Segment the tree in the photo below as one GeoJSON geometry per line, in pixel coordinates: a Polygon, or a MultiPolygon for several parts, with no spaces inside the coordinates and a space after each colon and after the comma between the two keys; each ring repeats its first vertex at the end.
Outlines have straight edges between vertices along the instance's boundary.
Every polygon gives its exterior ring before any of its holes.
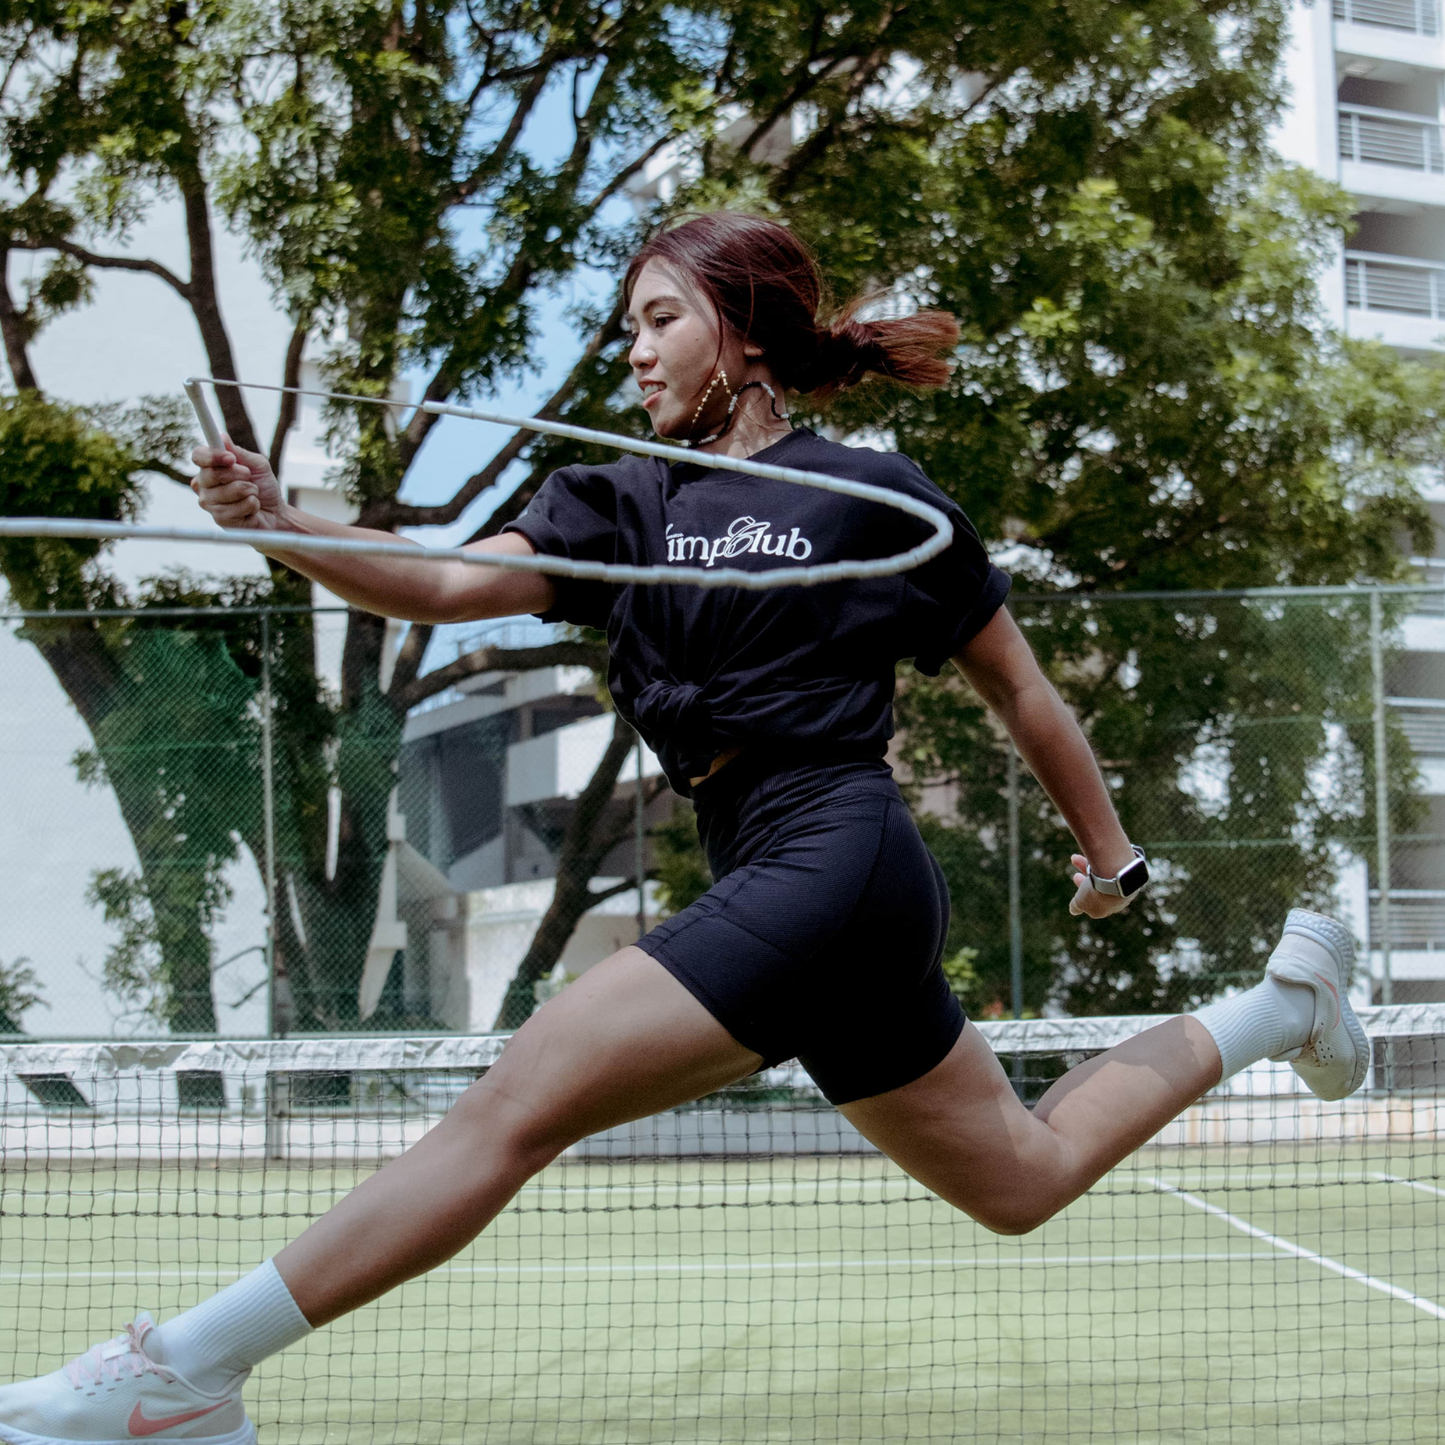
{"type": "MultiPolygon", "coordinates": [[[[235,376],[231,338],[216,296],[213,230],[219,218],[247,237],[293,327],[274,379],[294,383],[307,348],[320,351],[337,390],[385,397],[403,372],[422,371],[429,400],[483,397],[535,366],[538,319],[547,296],[587,269],[614,276],[647,225],[685,206],[746,203],[792,220],[813,242],[840,295],[870,287],[955,308],[967,323],[958,382],[940,397],[857,394],[835,410],[836,425],[889,433],[957,494],[992,539],[1026,538],[1048,573],[1147,586],[1172,546],[1191,553],[1170,575],[1218,582],[1240,570],[1231,549],[1275,528],[1252,570],[1273,574],[1287,534],[1305,550],[1290,576],[1352,574],[1364,559],[1390,566],[1390,526],[1413,515],[1397,469],[1357,516],[1326,491],[1292,523],[1310,448],[1333,438],[1298,421],[1321,354],[1301,282],[1333,203],[1296,179],[1280,184],[1293,214],[1246,202],[1268,167],[1262,139],[1279,100],[1276,72],[1287,8],[1278,0],[1089,0],[1063,7],[1036,0],[738,4],[626,0],[338,1],[258,7],[146,0],[99,11],[76,0],[46,0],[4,14],[0,44],[11,74],[2,135],[14,192],[0,217],[0,272],[9,249],[43,252],[49,267],[28,299],[0,287],[0,317],[12,378],[31,409],[42,407],[26,341],[58,307],[83,305],[91,276],[110,267],[147,273],[190,305],[214,376],[235,376]],[[116,246],[160,198],[179,204],[190,254],[188,275],[116,246]],[[558,101],[570,105],[560,154],[545,160],[528,143],[530,124],[558,101]],[[1117,497],[1150,513],[1150,530],[1125,547],[1109,517],[1117,497]],[[1279,475],[1280,502],[1242,521],[1226,502],[1279,475]]],[[[339,698],[320,695],[300,623],[280,640],[287,907],[276,918],[299,1026],[352,1023],[367,911],[384,853],[386,804],[405,711],[463,672],[500,664],[494,650],[424,675],[429,628],[413,627],[383,690],[381,621],[350,614],[339,698]],[[325,871],[325,792],[334,780],[344,795],[338,868],[325,871]]],[[[345,483],[366,526],[424,528],[472,519],[475,537],[496,532],[577,448],[522,432],[510,437],[445,504],[421,506],[405,499],[436,417],[418,411],[394,428],[377,409],[336,407],[330,418],[346,450],[345,483]],[[469,510],[498,481],[517,486],[484,520],[469,510]]],[[[576,307],[573,363],[539,413],[626,431],[641,424],[626,402],[619,302],[606,284],[576,307]]],[[[241,391],[221,389],[225,424],[240,445],[268,450],[283,477],[290,405],[264,449],[241,391]]],[[[539,975],[565,939],[556,927],[525,965],[539,975]]],[[[306,593],[279,567],[269,594],[285,602],[306,593]]],[[[580,842],[563,865],[585,870],[600,854],[580,842]]],[[[103,646],[88,635],[71,645],[88,658],[103,646]]]]}
{"type": "Polygon", "coordinates": [[[682,911],[708,891],[714,882],[699,836],[695,812],[690,804],[677,800],[669,818],[649,832],[653,842],[653,867],[660,911],[664,918],[682,911]]]}
{"type": "MultiPolygon", "coordinates": [[[[113,981],[133,975],[157,951],[158,1017],[176,1031],[214,1031],[209,923],[228,895],[223,872],[237,855],[237,829],[256,837],[259,794],[247,760],[255,757],[250,685],[218,638],[149,625],[144,620],[95,622],[63,616],[31,619],[20,633],[40,650],[90,731],[94,746],[75,760],[83,781],[110,785],[137,850],[140,871],[109,870],[94,881],[94,899],[123,930],[106,968],[113,981]]],[[[129,418],[46,403],[32,390],[0,403],[0,503],[5,511],[119,520],[135,514],[139,469],[168,464],[186,435],[166,402],[144,401],[129,418]]],[[[25,540],[0,543],[0,567],[16,603],[35,612],[114,606],[126,600],[99,563],[98,547],[25,540]]],[[[164,587],[152,599],[168,601],[164,587]]]]}
{"type": "MultiPolygon", "coordinates": [[[[1082,191],[1077,222],[1059,232],[1090,247],[1112,280],[1031,307],[976,365],[968,386],[909,440],[941,468],[974,457],[975,518],[1018,545],[1017,580],[1032,596],[1013,607],[1043,663],[1090,733],[1134,837],[1162,841],[1165,881],[1105,929],[1067,919],[1069,836],[1045,797],[1025,779],[1021,813],[1026,1003],[1084,1013],[1186,1008],[1227,984],[1255,976],[1286,908],[1299,903],[1330,907],[1338,845],[1357,847],[1374,832],[1367,608],[1363,599],[1180,599],[1177,590],[1331,584],[1406,576],[1401,539],[1425,552],[1431,531],[1412,479],[1439,454],[1445,395],[1440,372],[1329,334],[1316,313],[1312,271],[1343,227],[1336,196],[1306,177],[1278,169],[1250,193],[1241,182],[1228,226],[1207,263],[1229,277],[1210,310],[1174,264],[1175,238],[1142,221],[1118,192],[1082,191]],[[1004,429],[1018,451],[993,453],[978,439],[1004,429]]],[[[982,708],[958,679],[907,678],[900,710],[911,760],[920,773],[958,786],[957,816],[925,827],[954,885],[954,943],[979,949],[971,1005],[979,1011],[1009,998],[1005,860],[1005,752],[982,708]]],[[[1418,812],[1409,747],[1395,736],[1389,760],[1394,829],[1405,832],[1418,812]]]]}
{"type": "Polygon", "coordinates": [[[21,957],[9,963],[0,960],[0,1034],[12,1035],[25,1033],[20,1019],[25,1012],[34,1006],[49,1007],[43,996],[43,990],[27,958],[21,957]]]}
{"type": "MultiPolygon", "coordinates": [[[[617,715],[612,736],[599,765],[570,812],[557,847],[557,879],[553,897],[506,992],[496,1021],[499,1028],[518,1027],[535,1007],[535,984],[550,973],[584,913],[610,896],[640,886],[635,876],[594,892],[589,885],[607,855],[628,836],[634,824],[633,806],[619,806],[612,795],[624,762],[637,745],[637,733],[617,715]]],[[[664,783],[637,778],[637,786],[644,789],[644,805],[659,793],[664,783]]]]}

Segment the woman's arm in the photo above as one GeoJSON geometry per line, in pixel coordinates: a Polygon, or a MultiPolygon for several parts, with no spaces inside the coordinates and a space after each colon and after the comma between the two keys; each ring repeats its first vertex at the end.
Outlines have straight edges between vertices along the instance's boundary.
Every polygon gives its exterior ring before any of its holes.
{"type": "MultiPolygon", "coordinates": [[[[554,586],[546,575],[449,561],[386,557],[305,555],[268,543],[268,535],[287,533],[395,543],[407,540],[388,533],[341,524],[308,514],[287,504],[266,457],[229,445],[227,449],[196,448],[192,458],[201,469],[191,483],[204,509],[224,527],[255,530],[257,550],[280,559],[351,604],[372,612],[421,623],[468,621],[549,610],[554,600],[554,586]]],[[[468,552],[530,555],[536,551],[526,537],[510,532],[469,545],[468,552]]]]}
{"type": "Polygon", "coordinates": [[[1083,851],[1073,857],[1075,882],[1080,887],[1070,911],[1101,917],[1125,905],[1125,901],[1100,894],[1090,887],[1084,869],[1091,864],[1100,877],[1114,877],[1136,857],[1118,818],[1091,748],[1072,712],[1042,672],[1024,636],[1006,609],[1001,609],[953,662],[1005,726],[1023,759],[1062,814],[1083,851]]]}

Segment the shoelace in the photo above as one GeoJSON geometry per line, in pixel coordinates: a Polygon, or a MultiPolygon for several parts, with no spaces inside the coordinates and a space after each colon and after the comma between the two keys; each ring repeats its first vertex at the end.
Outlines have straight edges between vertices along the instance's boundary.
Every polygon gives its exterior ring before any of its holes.
{"type": "Polygon", "coordinates": [[[114,1381],[120,1381],[123,1367],[127,1367],[133,1379],[152,1371],[165,1380],[172,1378],[144,1351],[142,1331],[133,1322],[126,1325],[126,1334],[96,1346],[64,1366],[64,1373],[73,1385],[80,1387],[90,1384],[103,1385],[107,1376],[114,1381]]]}

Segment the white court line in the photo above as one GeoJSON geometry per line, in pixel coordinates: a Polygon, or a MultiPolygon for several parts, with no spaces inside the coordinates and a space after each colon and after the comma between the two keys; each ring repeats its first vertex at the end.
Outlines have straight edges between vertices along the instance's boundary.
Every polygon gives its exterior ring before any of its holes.
{"type": "Polygon", "coordinates": [[[1319,1163],[1288,1164],[1279,1162],[1225,1166],[1193,1166],[1189,1165],[1161,1166],[1136,1170],[1115,1169],[1108,1177],[1119,1178],[1135,1174],[1142,1179],[1150,1179],[1167,1175],[1194,1178],[1232,1177],[1236,1175],[1288,1178],[1300,1177],[1299,1171],[1317,1171],[1317,1177],[1302,1182],[1366,1182],[1387,1177],[1384,1174],[1364,1168],[1368,1161],[1360,1160],[1360,1174],[1354,1176],[1334,1172],[1331,1165],[1319,1163]]]}
{"type": "MultiPolygon", "coordinates": [[[[1190,1178],[1264,1177],[1308,1183],[1363,1183],[1382,1175],[1366,1172],[1353,1176],[1324,1171],[1329,1167],[1317,1164],[1299,1165],[1260,1164],[1250,1165],[1203,1167],[1182,1166],[1137,1172],[1140,1179],[1150,1179],[1166,1174],[1190,1178]],[[1300,1175],[1301,1170],[1322,1171],[1310,1176],[1300,1175]]],[[[1128,1173],[1115,1170],[1110,1178],[1129,1177],[1128,1173]]]]}
{"type": "Polygon", "coordinates": [[[1271,1245],[1282,1252],[1312,1262],[1325,1269],[1407,1303],[1433,1317],[1445,1320],[1445,1308],[1431,1300],[1268,1232],[1225,1210],[1155,1177],[1152,1182],[1157,1189],[1179,1198],[1193,1207],[1219,1218],[1244,1233],[1271,1245]]]}
{"type": "MultiPolygon", "coordinates": [[[[1324,1174],[1316,1175],[1299,1175],[1292,1172],[1267,1172],[1262,1168],[1239,1166],[1238,1170],[1216,1169],[1166,1171],[1174,1176],[1174,1188],[1205,1187],[1203,1181],[1221,1180],[1237,1191],[1273,1189],[1311,1189],[1335,1186],[1369,1186],[1385,1180],[1388,1176],[1374,1172],[1355,1175],[1324,1174]]],[[[1141,1176],[1138,1181],[1145,1184],[1162,1175],[1141,1176]]],[[[1117,1181],[1128,1180],[1131,1176],[1114,1174],[1109,1177],[1117,1181]]]]}
{"type": "Polygon", "coordinates": [[[1418,1191],[1438,1197],[1445,1198],[1445,1190],[1400,1176],[1384,1173],[1377,1173],[1372,1176],[1381,1181],[1401,1184],[1418,1191]]]}
{"type": "MultiPolygon", "coordinates": [[[[654,1275],[722,1273],[779,1273],[837,1269],[968,1268],[1002,1269],[1017,1266],[1039,1267],[1114,1264],[1164,1264],[1277,1259],[1272,1251],[1235,1250],[1176,1254],[1076,1255],[933,1257],[888,1257],[815,1260],[743,1260],[708,1262],[660,1261],[558,1264],[491,1264],[440,1266],[427,1276],[576,1275],[654,1275]]],[[[0,1284],[72,1280],[98,1281],[113,1280],[149,1281],[165,1279],[231,1281],[245,1272],[207,1269],[116,1269],[103,1271],[64,1270],[0,1271],[0,1284]]]]}

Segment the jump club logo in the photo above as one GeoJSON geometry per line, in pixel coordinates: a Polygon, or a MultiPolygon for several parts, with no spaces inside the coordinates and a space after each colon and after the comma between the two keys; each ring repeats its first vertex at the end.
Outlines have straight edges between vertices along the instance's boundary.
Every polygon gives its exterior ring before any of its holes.
{"type": "Polygon", "coordinates": [[[668,562],[701,560],[706,567],[712,567],[718,560],[736,557],[746,553],[759,553],[801,561],[810,557],[813,549],[810,541],[801,535],[796,526],[787,534],[772,534],[771,523],[744,516],[733,521],[724,535],[711,540],[699,535],[688,535],[675,530],[671,523],[667,523],[668,562]]]}

